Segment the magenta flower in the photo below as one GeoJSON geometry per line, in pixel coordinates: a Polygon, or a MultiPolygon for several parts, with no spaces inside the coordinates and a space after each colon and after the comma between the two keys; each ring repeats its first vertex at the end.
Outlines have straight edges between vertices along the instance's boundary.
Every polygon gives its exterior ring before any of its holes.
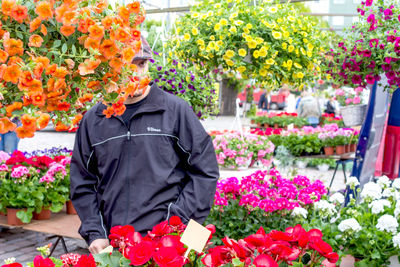
{"type": "Polygon", "coordinates": [[[382,66],[382,70],[386,72],[391,70],[391,65],[387,64],[383,64],[382,66]]]}
{"type": "Polygon", "coordinates": [[[360,86],[356,88],[355,87],[355,92],[359,93],[363,92],[364,88],[360,86]]]}
{"type": "Polygon", "coordinates": [[[353,105],[354,103],[355,105],[360,103],[361,101],[360,97],[359,96],[355,96],[357,97],[354,97],[353,101],[353,105]]]}
{"type": "Polygon", "coordinates": [[[373,2],[373,0],[366,0],[365,5],[366,6],[371,6],[373,2]]]}
{"type": "Polygon", "coordinates": [[[392,10],[388,8],[389,9],[385,9],[383,13],[384,13],[385,16],[392,16],[393,14],[392,10]]]}
{"type": "Polygon", "coordinates": [[[365,76],[367,77],[365,77],[368,84],[374,84],[375,82],[375,77],[369,74],[367,75],[365,76]]]}
{"type": "Polygon", "coordinates": [[[370,47],[372,48],[373,47],[377,47],[379,43],[379,39],[371,39],[369,42],[370,47]]]}
{"type": "Polygon", "coordinates": [[[361,76],[359,75],[353,75],[352,80],[353,84],[361,84],[362,80],[361,76]]]}
{"type": "Polygon", "coordinates": [[[375,19],[375,15],[374,14],[370,14],[367,18],[367,22],[371,24],[374,24],[376,20],[375,19]]]}
{"type": "Polygon", "coordinates": [[[348,105],[353,102],[353,99],[351,98],[347,98],[345,101],[346,105],[348,105]]]}

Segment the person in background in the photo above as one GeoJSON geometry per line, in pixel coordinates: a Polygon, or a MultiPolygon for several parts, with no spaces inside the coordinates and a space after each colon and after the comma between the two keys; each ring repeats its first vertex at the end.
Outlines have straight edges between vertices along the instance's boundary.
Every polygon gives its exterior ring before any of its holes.
{"type": "Polygon", "coordinates": [[[337,111],[336,108],[335,100],[334,97],[331,97],[328,101],[326,105],[326,108],[325,113],[331,114],[335,115],[337,111]]]}
{"type": "MultiPolygon", "coordinates": [[[[15,131],[10,131],[4,134],[0,134],[0,139],[1,137],[0,144],[0,150],[5,152],[11,154],[16,150],[18,149],[19,139],[16,134],[15,131]]],[[[14,123],[17,124],[17,121],[13,120],[14,123]]]]}
{"type": "Polygon", "coordinates": [[[321,112],[319,104],[317,99],[309,93],[305,91],[304,97],[302,97],[299,103],[298,112],[298,116],[300,117],[307,118],[308,122],[311,126],[315,127],[319,124],[319,120],[321,116],[321,112]]]}
{"type": "Polygon", "coordinates": [[[261,94],[260,99],[258,103],[258,108],[263,110],[264,111],[268,111],[269,109],[268,93],[266,89],[263,89],[263,93],[261,94]]]}

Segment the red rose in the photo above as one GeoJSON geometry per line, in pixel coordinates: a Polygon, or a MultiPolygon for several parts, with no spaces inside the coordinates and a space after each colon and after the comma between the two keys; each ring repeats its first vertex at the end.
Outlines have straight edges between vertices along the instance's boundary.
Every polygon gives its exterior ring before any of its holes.
{"type": "Polygon", "coordinates": [[[89,256],[85,255],[82,255],[79,260],[78,263],[73,267],[96,267],[96,263],[93,257],[94,256],[90,254],[89,256]]]}
{"type": "Polygon", "coordinates": [[[129,260],[131,260],[131,264],[137,266],[143,265],[149,261],[153,255],[154,251],[153,243],[149,241],[144,241],[134,246],[129,248],[128,257],[129,260]]]}
{"type": "Polygon", "coordinates": [[[43,257],[39,255],[34,258],[33,263],[34,267],[54,267],[55,265],[51,259],[47,258],[43,258],[43,257]]]}
{"type": "Polygon", "coordinates": [[[177,216],[172,216],[169,220],[169,224],[172,226],[177,226],[182,224],[182,223],[181,219],[177,216]]]}
{"type": "Polygon", "coordinates": [[[184,257],[178,254],[177,250],[175,248],[169,247],[161,247],[154,255],[153,257],[156,263],[161,267],[180,267],[184,265],[184,257]]]}
{"type": "Polygon", "coordinates": [[[3,265],[0,267],[22,267],[24,266],[19,263],[12,263],[10,264],[3,265]]]}
{"type": "Polygon", "coordinates": [[[264,254],[261,254],[256,257],[253,263],[256,267],[277,267],[279,266],[278,263],[273,260],[273,258],[268,255],[264,254]]]}

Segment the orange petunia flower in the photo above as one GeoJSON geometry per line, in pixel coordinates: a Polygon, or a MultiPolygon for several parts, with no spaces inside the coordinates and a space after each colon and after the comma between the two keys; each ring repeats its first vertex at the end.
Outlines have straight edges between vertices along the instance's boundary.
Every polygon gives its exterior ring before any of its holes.
{"type": "Polygon", "coordinates": [[[65,80],[66,79],[57,79],[54,84],[54,89],[52,90],[56,91],[60,91],[64,90],[67,86],[65,80]]]}
{"type": "Polygon", "coordinates": [[[18,55],[22,56],[24,52],[22,40],[11,38],[9,39],[4,40],[4,43],[3,43],[5,51],[10,55],[8,56],[18,55]]]}
{"type": "Polygon", "coordinates": [[[133,41],[131,45],[131,46],[134,50],[136,54],[137,53],[140,51],[141,47],[141,40],[137,41],[133,41]]]}
{"type": "Polygon", "coordinates": [[[43,91],[42,82],[39,80],[35,79],[29,87],[29,91],[34,92],[38,92],[42,93],[43,91]]]}
{"type": "Polygon", "coordinates": [[[89,50],[90,48],[95,49],[99,49],[100,45],[100,40],[89,37],[87,38],[86,39],[84,43],[84,47],[89,50]]]}
{"type": "Polygon", "coordinates": [[[26,17],[27,19],[28,12],[27,7],[22,5],[17,5],[15,6],[14,6],[11,13],[11,17],[15,20],[20,23],[23,23],[23,21],[26,17]]]}
{"type": "Polygon", "coordinates": [[[2,134],[12,131],[14,131],[16,129],[17,125],[14,123],[8,118],[5,117],[0,119],[0,123],[2,126],[2,130],[4,131],[0,132],[2,134]]]}
{"type": "Polygon", "coordinates": [[[75,32],[75,26],[67,26],[65,25],[60,28],[60,32],[65,36],[67,37],[71,35],[75,32]]]}
{"type": "Polygon", "coordinates": [[[28,46],[33,47],[40,47],[42,45],[43,41],[42,37],[36,34],[30,36],[28,46]]]}
{"type": "Polygon", "coordinates": [[[19,126],[21,127],[16,128],[15,132],[16,132],[18,138],[22,139],[25,138],[30,138],[34,137],[34,135],[35,131],[33,131],[22,126],[19,126]]]}
{"type": "MultiPolygon", "coordinates": [[[[137,17],[136,15],[135,21],[135,25],[139,25],[142,24],[145,19],[145,16],[139,15],[137,17]]],[[[143,13],[145,13],[144,11],[143,13]]]]}
{"type": "Polygon", "coordinates": [[[113,114],[114,116],[114,111],[113,107],[109,107],[105,109],[104,108],[103,113],[106,117],[106,118],[110,118],[113,114]]]}
{"type": "Polygon", "coordinates": [[[33,76],[32,78],[32,73],[29,71],[23,71],[19,79],[18,89],[19,88],[21,90],[27,90],[32,84],[34,80],[33,76]]]}
{"type": "Polygon", "coordinates": [[[95,39],[99,40],[103,38],[104,34],[104,28],[103,26],[93,25],[88,28],[89,33],[89,37],[95,39]]]}
{"type": "Polygon", "coordinates": [[[57,110],[62,111],[69,111],[71,104],[67,102],[62,102],[58,104],[57,109],[57,110]]]}
{"type": "Polygon", "coordinates": [[[46,128],[50,120],[50,115],[46,113],[41,113],[39,118],[37,119],[38,129],[40,130],[46,128]]]}
{"type": "Polygon", "coordinates": [[[130,47],[128,47],[122,50],[122,59],[125,63],[129,63],[132,62],[133,59],[136,54],[134,50],[130,47]]]}
{"type": "Polygon", "coordinates": [[[56,65],[58,64],[51,64],[53,65],[49,65],[46,69],[46,70],[45,74],[48,75],[54,75],[55,72],[58,66],[56,65]]]}
{"type": "Polygon", "coordinates": [[[82,104],[86,102],[90,102],[93,98],[93,95],[89,93],[88,94],[84,94],[80,99],[79,97],[79,102],[83,103],[82,104]]]}
{"type": "Polygon", "coordinates": [[[103,18],[101,22],[105,29],[111,29],[113,21],[113,18],[109,16],[105,16],[107,17],[103,18]]]}
{"type": "Polygon", "coordinates": [[[129,21],[130,13],[129,9],[127,7],[123,6],[121,6],[120,8],[119,6],[118,14],[123,20],[128,21],[129,21]]]}
{"type": "Polygon", "coordinates": [[[8,53],[1,49],[0,50],[0,63],[5,63],[7,60],[9,55],[8,54],[8,53]]]}
{"type": "Polygon", "coordinates": [[[3,0],[1,5],[2,11],[2,13],[6,16],[10,16],[13,9],[15,5],[15,0],[3,0]]]}
{"type": "Polygon", "coordinates": [[[138,82],[129,82],[127,86],[124,89],[124,93],[127,95],[132,95],[137,91],[138,87],[138,82]]]}
{"type": "Polygon", "coordinates": [[[120,74],[121,70],[123,63],[119,58],[115,57],[110,60],[109,64],[114,70],[115,71],[120,74]]]}
{"type": "Polygon", "coordinates": [[[29,32],[31,33],[38,29],[40,27],[42,20],[38,17],[34,19],[30,22],[30,28],[29,32]]]}
{"type": "Polygon", "coordinates": [[[3,79],[4,74],[6,69],[7,69],[7,65],[5,64],[1,64],[0,67],[0,79],[3,79]]]}
{"type": "Polygon", "coordinates": [[[65,59],[65,63],[66,63],[69,69],[73,69],[75,65],[75,62],[71,59],[65,59]]]}
{"type": "Polygon", "coordinates": [[[52,17],[53,17],[53,12],[52,7],[50,3],[51,2],[45,1],[40,1],[36,6],[35,13],[39,15],[39,16],[42,20],[46,20],[52,17]]]}
{"type": "Polygon", "coordinates": [[[75,116],[72,121],[73,126],[74,125],[78,125],[81,120],[82,120],[83,116],[83,115],[79,113],[80,114],[75,115],[75,116]]]}
{"type": "Polygon", "coordinates": [[[47,30],[46,26],[42,24],[41,26],[41,30],[40,30],[43,35],[46,36],[48,32],[47,31],[47,30]]]}
{"type": "Polygon", "coordinates": [[[34,62],[37,63],[42,63],[45,69],[46,68],[49,66],[50,62],[49,58],[42,56],[40,57],[38,57],[34,58],[34,62]]]}
{"type": "Polygon", "coordinates": [[[100,51],[102,54],[106,59],[110,59],[114,57],[118,52],[119,51],[118,48],[113,40],[108,39],[103,41],[100,47],[100,51]]]}
{"type": "Polygon", "coordinates": [[[55,130],[58,131],[68,131],[70,127],[66,125],[59,121],[59,122],[56,123],[55,130]]]}
{"type": "Polygon", "coordinates": [[[52,112],[58,109],[57,108],[59,102],[58,100],[50,99],[49,100],[49,95],[47,95],[48,99],[46,108],[47,110],[47,112],[52,112]]]}
{"type": "Polygon", "coordinates": [[[76,23],[77,12],[73,10],[69,10],[64,13],[62,17],[62,22],[63,24],[68,26],[73,24],[76,23]]]}
{"type": "Polygon", "coordinates": [[[78,67],[80,75],[82,75],[93,74],[95,69],[98,67],[101,62],[102,61],[98,59],[93,61],[94,60],[86,59],[83,64],[82,62],[78,67]]]}
{"type": "Polygon", "coordinates": [[[98,14],[100,14],[107,8],[108,4],[107,0],[100,0],[102,1],[98,1],[96,5],[95,12],[98,14]]]}
{"type": "Polygon", "coordinates": [[[95,22],[92,20],[88,18],[84,20],[82,19],[80,20],[78,26],[78,31],[83,32],[81,33],[86,33],[88,32],[88,28],[93,25],[95,25],[95,22]]]}
{"type": "Polygon", "coordinates": [[[21,58],[17,56],[14,56],[10,57],[7,64],[10,66],[13,65],[22,64],[23,62],[22,58],[21,58]]]}
{"type": "Polygon", "coordinates": [[[41,78],[43,72],[45,68],[42,63],[37,63],[34,68],[33,71],[34,74],[36,78],[41,78]]]}
{"type": "Polygon", "coordinates": [[[137,14],[140,12],[140,3],[137,1],[134,2],[129,4],[128,3],[127,7],[129,11],[129,12],[137,14]]]}
{"type": "MultiPolygon", "coordinates": [[[[100,85],[100,81],[90,81],[89,83],[88,81],[87,87],[91,89],[94,89],[99,87],[100,85]]],[[[93,97],[90,93],[89,95],[91,95],[93,97]]]]}
{"type": "Polygon", "coordinates": [[[24,114],[21,118],[21,122],[24,128],[34,131],[36,130],[36,118],[27,114],[24,114]]]}
{"type": "Polygon", "coordinates": [[[22,104],[21,102],[16,102],[12,103],[13,104],[7,106],[6,109],[6,115],[7,117],[11,117],[12,116],[12,112],[14,112],[16,110],[21,110],[23,105],[22,104]]]}
{"type": "Polygon", "coordinates": [[[69,72],[65,67],[57,67],[55,71],[54,76],[58,78],[63,78],[70,73],[69,72]]]}
{"type": "Polygon", "coordinates": [[[3,77],[4,81],[9,82],[13,82],[11,83],[17,84],[19,76],[21,75],[21,70],[19,66],[17,65],[10,65],[12,66],[8,66],[4,73],[3,77]]]}
{"type": "Polygon", "coordinates": [[[55,14],[57,22],[61,23],[64,15],[69,9],[67,5],[64,3],[62,4],[58,7],[55,10],[55,14]]]}
{"type": "Polygon", "coordinates": [[[149,77],[145,76],[147,77],[142,77],[140,80],[139,85],[139,89],[142,89],[148,87],[148,85],[149,85],[151,81],[150,77],[149,77]]]}
{"type": "Polygon", "coordinates": [[[25,106],[25,107],[30,105],[32,104],[32,100],[33,99],[29,98],[29,96],[23,96],[23,106],[25,106]]]}
{"type": "Polygon", "coordinates": [[[124,43],[128,42],[131,37],[129,33],[129,32],[122,28],[118,28],[116,31],[115,36],[116,39],[121,42],[124,43]]]}
{"type": "Polygon", "coordinates": [[[119,100],[119,101],[113,104],[112,105],[114,111],[116,115],[120,116],[121,115],[125,112],[126,108],[126,107],[123,102],[124,101],[119,100]]]}
{"type": "Polygon", "coordinates": [[[133,30],[132,32],[132,36],[135,41],[137,41],[141,40],[141,35],[140,31],[136,30],[133,30]]]}
{"type": "Polygon", "coordinates": [[[46,98],[45,94],[38,92],[31,94],[30,97],[32,100],[32,104],[36,106],[41,107],[45,105],[45,102],[46,98]]]}

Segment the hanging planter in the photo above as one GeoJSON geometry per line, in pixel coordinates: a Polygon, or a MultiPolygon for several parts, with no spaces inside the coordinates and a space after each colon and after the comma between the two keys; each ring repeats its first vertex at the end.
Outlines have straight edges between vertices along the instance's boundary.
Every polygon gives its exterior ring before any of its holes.
{"type": "Polygon", "coordinates": [[[343,117],[343,121],[346,127],[350,127],[362,125],[365,115],[367,106],[368,105],[365,104],[361,105],[355,105],[343,107],[341,109],[341,116],[343,117]]]}

